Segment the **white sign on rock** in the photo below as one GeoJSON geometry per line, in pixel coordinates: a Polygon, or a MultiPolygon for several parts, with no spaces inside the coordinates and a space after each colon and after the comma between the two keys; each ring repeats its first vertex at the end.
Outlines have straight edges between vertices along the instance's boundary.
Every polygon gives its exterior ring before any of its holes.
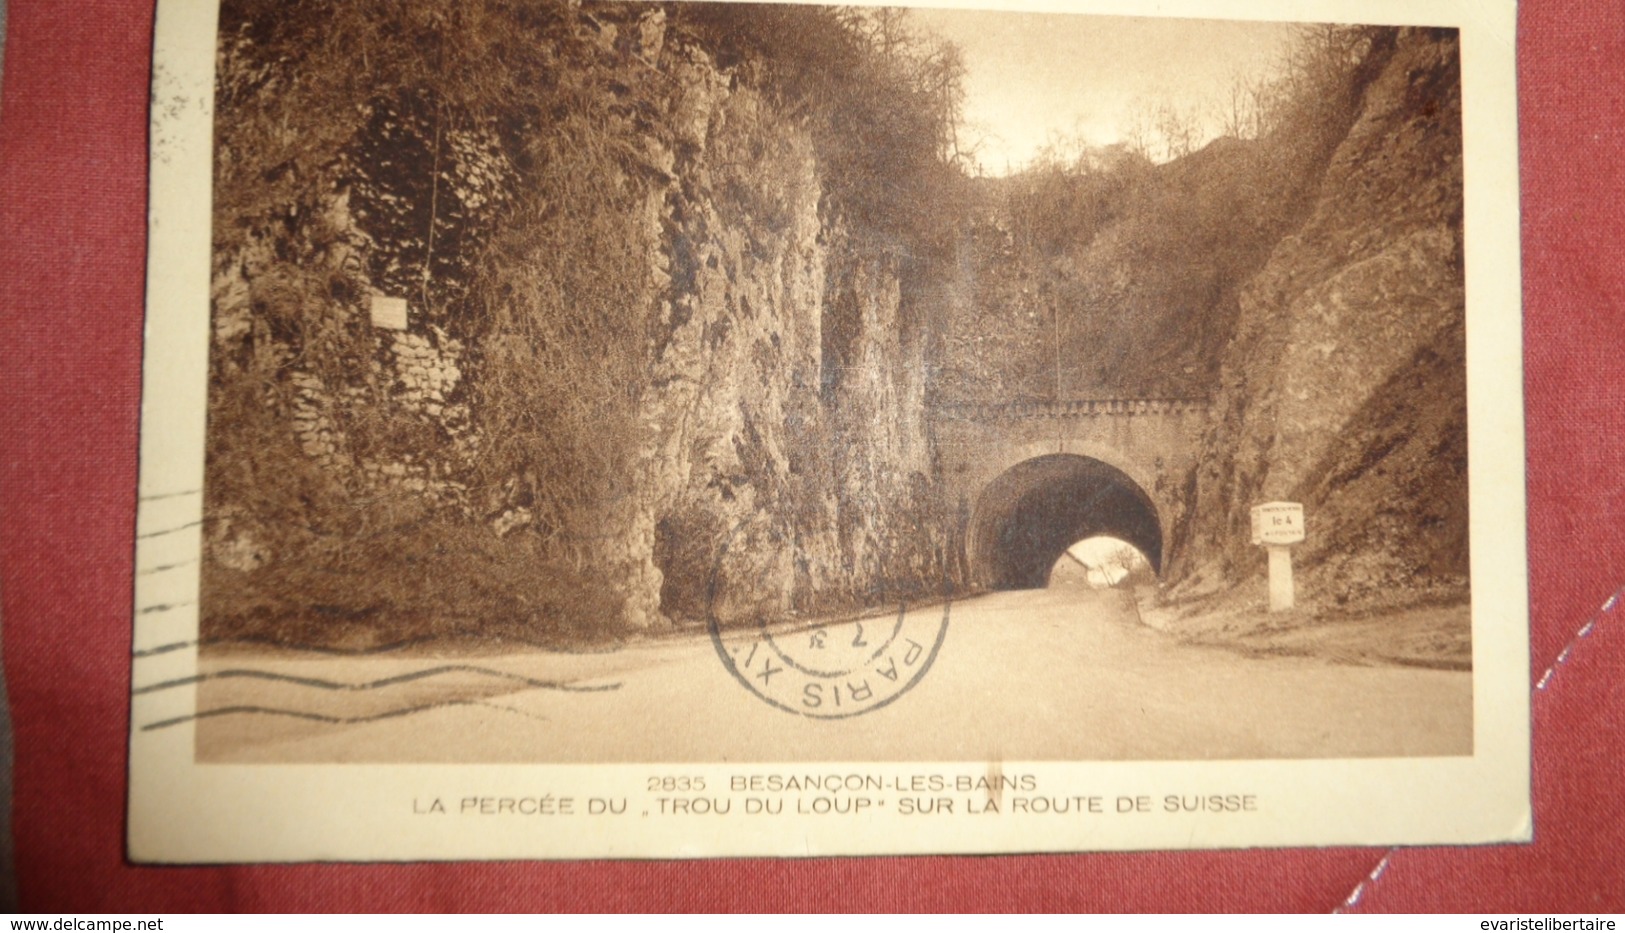
{"type": "Polygon", "coordinates": [[[1257,545],[1289,545],[1302,542],[1305,537],[1304,510],[1301,503],[1276,501],[1254,506],[1251,510],[1252,544],[1257,545]]]}
{"type": "Polygon", "coordinates": [[[371,297],[370,310],[372,325],[379,328],[398,330],[406,330],[408,326],[408,304],[406,299],[375,294],[371,297]]]}

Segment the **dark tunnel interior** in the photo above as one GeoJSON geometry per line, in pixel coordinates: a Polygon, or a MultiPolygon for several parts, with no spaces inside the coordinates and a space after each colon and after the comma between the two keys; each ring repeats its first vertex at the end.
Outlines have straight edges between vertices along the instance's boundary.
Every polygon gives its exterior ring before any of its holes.
{"type": "Polygon", "coordinates": [[[986,488],[979,500],[971,532],[976,575],[980,584],[1001,590],[1044,588],[1054,562],[1076,541],[1098,535],[1109,535],[1133,545],[1146,555],[1154,571],[1161,573],[1162,531],[1154,504],[1143,490],[1122,471],[1097,459],[1060,453],[1024,461],[1003,474],[986,488]]]}

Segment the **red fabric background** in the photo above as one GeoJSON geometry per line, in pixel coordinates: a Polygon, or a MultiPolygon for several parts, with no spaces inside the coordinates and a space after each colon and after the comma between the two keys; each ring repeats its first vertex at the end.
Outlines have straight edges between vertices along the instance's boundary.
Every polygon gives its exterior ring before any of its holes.
{"type": "Polygon", "coordinates": [[[1625,580],[1625,57],[1625,7],[1614,0],[1530,0],[1521,11],[1520,47],[1530,524],[1534,683],[1572,642],[1573,649],[1534,702],[1537,841],[1531,846],[1396,851],[1369,883],[1386,852],[1367,849],[1161,854],[789,861],[253,867],[161,869],[131,867],[122,860],[129,639],[144,256],[146,110],[152,9],[139,0],[12,0],[0,122],[0,562],[5,662],[16,729],[15,840],[22,906],[36,911],[790,909],[1332,910],[1359,890],[1355,910],[1558,911],[1625,910],[1625,610],[1601,608],[1625,580]]]}

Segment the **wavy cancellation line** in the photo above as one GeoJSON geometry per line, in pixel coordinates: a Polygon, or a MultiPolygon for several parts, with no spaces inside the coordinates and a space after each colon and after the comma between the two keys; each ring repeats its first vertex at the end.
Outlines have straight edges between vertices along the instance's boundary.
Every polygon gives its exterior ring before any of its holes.
{"type": "Polygon", "coordinates": [[[548,718],[511,707],[480,700],[449,700],[390,710],[374,714],[350,716],[336,716],[271,707],[244,705],[217,708],[150,723],[142,727],[142,731],[153,731],[193,721],[230,715],[254,715],[277,716],[335,725],[363,724],[399,718],[430,711],[458,707],[482,707],[548,722],[548,718]]]}
{"type": "Polygon", "coordinates": [[[594,685],[583,685],[536,679],[522,675],[473,665],[455,664],[428,668],[366,682],[354,683],[291,675],[256,669],[230,669],[194,675],[135,688],[132,694],[141,695],[213,680],[244,678],[286,683],[329,691],[365,691],[412,682],[450,673],[473,673],[514,682],[530,688],[586,693],[618,690],[623,685],[619,682],[594,685]]]}
{"type": "Polygon", "coordinates": [[[513,635],[490,636],[473,630],[458,630],[450,632],[412,637],[375,646],[350,648],[252,636],[212,637],[167,643],[148,648],[132,650],[132,656],[136,658],[150,657],[184,649],[238,645],[247,646],[271,647],[331,656],[361,657],[388,653],[422,645],[462,640],[496,641],[526,646],[554,654],[573,655],[609,654],[620,649],[618,644],[596,648],[586,647],[562,647],[555,644],[513,635]]]}

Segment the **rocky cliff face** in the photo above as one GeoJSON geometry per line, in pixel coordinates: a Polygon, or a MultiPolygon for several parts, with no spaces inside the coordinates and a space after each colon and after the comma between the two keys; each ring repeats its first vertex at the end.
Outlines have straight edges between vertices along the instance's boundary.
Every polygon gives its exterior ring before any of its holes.
{"type": "Polygon", "coordinates": [[[1224,348],[1237,326],[1237,292],[1262,266],[1281,236],[1304,219],[1315,184],[1344,125],[1330,117],[1327,138],[1301,139],[1286,147],[1277,141],[1223,138],[1183,158],[1158,166],[1120,146],[1082,152],[1073,164],[1040,166],[1010,178],[981,180],[980,210],[966,237],[967,273],[976,300],[952,322],[943,383],[950,397],[987,401],[1015,398],[1202,398],[1211,394],[1224,348]]]}
{"type": "MultiPolygon", "coordinates": [[[[203,620],[205,633],[362,644],[452,630],[573,637],[713,618],[725,624],[874,605],[962,584],[957,515],[944,506],[927,400],[1214,395],[1202,463],[1166,524],[1174,596],[1211,594],[1260,577],[1264,558],[1247,543],[1248,506],[1271,498],[1304,501],[1311,533],[1296,555],[1308,597],[1343,607],[1457,597],[1466,592],[1460,99],[1455,36],[1418,30],[1374,32],[1341,102],[1305,119],[1305,139],[1226,140],[1162,167],[1117,150],[1082,169],[981,183],[972,220],[920,211],[921,202],[957,202],[969,184],[918,170],[935,157],[930,133],[901,122],[924,146],[901,156],[852,131],[853,116],[819,123],[816,102],[851,81],[814,52],[846,52],[841,15],[774,5],[753,43],[728,26],[745,6],[470,1],[454,11],[390,6],[332,8],[312,0],[234,0],[223,13],[203,620]],[[369,50],[369,84],[307,50],[326,32],[369,50]],[[806,16],[821,36],[774,46],[773,38],[806,16]]],[[[878,91],[847,100],[881,125],[893,98],[878,91]]]]}
{"type": "Polygon", "coordinates": [[[1202,593],[1262,574],[1265,558],[1248,543],[1248,507],[1278,498],[1305,503],[1309,538],[1294,551],[1304,595],[1319,604],[1350,607],[1464,597],[1467,571],[1461,124],[1457,41],[1454,34],[1404,29],[1379,75],[1365,90],[1358,119],[1327,165],[1311,215],[1295,233],[1281,240],[1260,272],[1241,289],[1236,330],[1223,359],[1213,425],[1205,438],[1193,527],[1179,547],[1178,593],[1202,593]]]}
{"type": "Polygon", "coordinates": [[[557,45],[541,51],[596,113],[590,139],[610,156],[565,166],[565,180],[538,194],[523,179],[570,155],[535,142],[576,128],[496,125],[431,96],[368,100],[326,188],[309,182],[270,209],[279,222],[217,250],[205,634],[282,634],[305,640],[372,640],[449,628],[614,630],[713,617],[725,624],[860,605],[940,588],[948,560],[923,403],[930,369],[918,284],[932,279],[915,258],[866,245],[832,206],[810,131],[755,80],[762,64],[744,58],[723,67],[699,37],[670,27],[664,7],[614,3],[565,8],[557,45]]]}
{"type": "Polygon", "coordinates": [[[931,454],[922,405],[926,376],[921,323],[910,315],[900,263],[854,245],[839,220],[819,216],[822,187],[810,140],[753,88],[731,87],[700,49],[687,49],[678,133],[669,152],[671,182],[650,192],[653,277],[662,284],[653,378],[639,412],[646,431],[639,455],[640,490],[615,576],[627,581],[625,618],[637,625],[665,615],[734,621],[878,599],[927,587],[943,565],[941,532],[932,495],[931,454]]]}

